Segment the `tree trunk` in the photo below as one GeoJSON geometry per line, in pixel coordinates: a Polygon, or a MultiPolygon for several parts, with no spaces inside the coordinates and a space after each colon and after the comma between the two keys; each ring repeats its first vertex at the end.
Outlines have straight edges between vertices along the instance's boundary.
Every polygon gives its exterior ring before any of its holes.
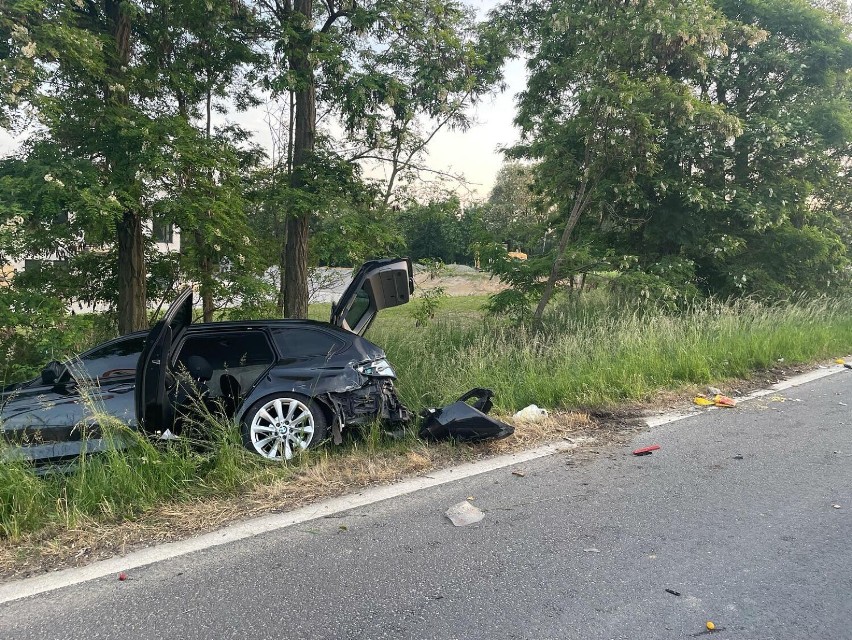
{"type": "MultiPolygon", "coordinates": [[[[118,253],[118,327],[121,334],[148,328],[146,309],[146,272],[144,252],[144,238],[142,228],[141,208],[126,209],[116,226],[118,253]]],[[[123,82],[124,68],[128,65],[131,49],[131,32],[130,13],[122,8],[121,0],[105,0],[105,9],[111,25],[117,55],[111,62],[109,71],[111,76],[123,82]]],[[[110,161],[114,181],[123,183],[123,188],[128,192],[134,192],[135,172],[128,158],[120,150],[110,161]]],[[[104,93],[108,103],[112,101],[126,107],[130,102],[126,91],[114,93],[109,82],[105,82],[104,93]]]]}
{"type": "Polygon", "coordinates": [[[141,216],[132,211],[125,211],[117,226],[118,254],[118,328],[121,335],[148,328],[148,321],[146,313],[146,272],[144,258],[144,245],[141,216]]]}
{"type": "MultiPolygon", "coordinates": [[[[200,231],[196,231],[195,235],[197,251],[202,255],[199,266],[201,274],[200,289],[202,304],[203,321],[208,323],[213,321],[214,304],[213,299],[213,263],[207,250],[207,243],[204,236],[200,231]]],[[[210,79],[208,73],[208,85],[206,95],[206,120],[205,137],[209,144],[211,138],[212,122],[212,91],[210,79]]],[[[208,172],[208,178],[213,182],[213,171],[211,168],[208,172]]],[[[212,215],[209,209],[206,213],[209,219],[212,215]]]]}
{"type": "Polygon", "coordinates": [[[285,312],[285,276],[287,264],[286,255],[287,257],[287,240],[288,236],[287,231],[287,219],[281,225],[282,230],[280,235],[281,241],[279,255],[279,286],[277,304],[278,312],[283,315],[285,312]]]}
{"type": "MultiPolygon", "coordinates": [[[[314,69],[309,57],[313,46],[314,35],[311,25],[313,0],[294,0],[294,13],[299,14],[302,28],[299,41],[292,51],[290,63],[297,76],[298,87],[295,93],[295,129],[293,149],[293,170],[290,183],[296,189],[301,189],[307,184],[306,167],[314,151],[316,134],[316,101],[314,69]]],[[[285,256],[284,289],[285,315],[292,318],[306,318],[308,305],[307,266],[308,256],[308,232],[310,211],[296,210],[288,217],[285,256]]]]}
{"type": "Polygon", "coordinates": [[[582,214],[588,206],[592,189],[589,188],[589,172],[587,168],[575,199],[573,206],[558,246],[555,260],[540,300],[534,314],[534,320],[540,323],[545,308],[552,296],[553,292],[564,257],[565,252],[572,232],[582,214]]]}
{"type": "Polygon", "coordinates": [[[286,317],[295,318],[306,318],[308,309],[308,294],[307,283],[308,271],[307,267],[308,229],[309,219],[305,214],[288,217],[287,223],[286,264],[284,275],[285,291],[285,311],[286,317]]]}
{"type": "MultiPolygon", "coordinates": [[[[285,315],[285,277],[287,262],[287,222],[286,218],[280,226],[281,231],[278,236],[280,240],[279,263],[279,285],[277,305],[277,309],[281,315],[285,315]]],[[[288,129],[286,159],[286,172],[287,180],[291,180],[293,171],[294,126],[295,116],[295,94],[293,90],[289,90],[288,119],[288,129]]],[[[272,167],[277,176],[277,167],[272,167]]]]}
{"type": "Polygon", "coordinates": [[[211,288],[208,286],[203,289],[202,294],[203,321],[207,323],[213,322],[214,304],[213,296],[211,288]]]}
{"type": "MultiPolygon", "coordinates": [[[[197,259],[197,264],[199,271],[199,286],[202,302],[203,322],[212,322],[214,309],[213,288],[213,266],[211,258],[207,254],[205,239],[201,231],[196,230],[192,235],[192,239],[195,244],[195,248],[197,259]]],[[[190,241],[190,235],[186,234],[183,238],[188,242],[190,241]]]]}

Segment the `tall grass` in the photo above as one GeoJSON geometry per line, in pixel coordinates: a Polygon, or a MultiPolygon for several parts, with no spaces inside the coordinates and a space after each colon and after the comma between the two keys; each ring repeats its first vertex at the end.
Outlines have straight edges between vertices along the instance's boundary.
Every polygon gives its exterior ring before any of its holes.
{"type": "Polygon", "coordinates": [[[60,468],[40,477],[24,462],[16,461],[0,464],[0,537],[15,538],[25,532],[37,530],[47,525],[59,525],[70,528],[88,520],[104,520],[113,521],[136,517],[165,500],[182,500],[232,492],[263,474],[262,460],[242,448],[238,430],[227,422],[210,417],[205,419],[205,434],[195,431],[187,438],[165,442],[151,440],[106,416],[96,415],[103,438],[112,443],[108,450],[97,454],[83,453],[76,459],[69,474],[60,468]]]}
{"type": "Polygon", "coordinates": [[[781,362],[791,364],[848,352],[852,347],[852,303],[841,299],[800,300],[771,306],[747,299],[727,304],[712,301],[699,304],[677,315],[652,309],[612,305],[604,299],[592,297],[586,302],[562,305],[545,318],[544,326],[536,331],[486,319],[473,323],[440,320],[423,329],[415,329],[402,319],[395,323],[383,322],[369,338],[384,347],[399,373],[399,389],[409,406],[440,405],[477,385],[495,389],[497,409],[510,412],[532,403],[551,408],[604,406],[627,400],[643,400],[660,390],[745,376],[781,362]]]}
{"type": "MultiPolygon", "coordinates": [[[[405,403],[414,410],[447,403],[474,386],[494,388],[497,410],[510,412],[532,403],[549,408],[594,407],[647,398],[663,389],[740,377],[780,362],[788,364],[848,353],[852,350],[852,301],[826,299],[797,301],[769,306],[748,300],[727,304],[707,301],[678,314],[616,304],[597,294],[556,307],[537,331],[514,327],[476,311],[485,299],[448,300],[441,318],[424,328],[415,328],[413,316],[404,307],[383,312],[368,337],[385,348],[399,375],[398,388],[405,403]]],[[[23,534],[51,527],[73,527],[88,520],[117,520],[135,518],[161,503],[229,494],[275,479],[288,479],[304,460],[285,465],[269,464],[243,449],[237,427],[202,411],[184,439],[168,443],[150,441],[103,416],[97,416],[106,436],[121,441],[123,446],[102,454],[81,456],[72,472],[39,477],[23,462],[0,463],[0,538],[14,539],[23,534]]],[[[377,451],[410,447],[411,433],[401,440],[390,438],[375,424],[358,439],[347,433],[347,444],[321,455],[373,454],[377,451]]]]}

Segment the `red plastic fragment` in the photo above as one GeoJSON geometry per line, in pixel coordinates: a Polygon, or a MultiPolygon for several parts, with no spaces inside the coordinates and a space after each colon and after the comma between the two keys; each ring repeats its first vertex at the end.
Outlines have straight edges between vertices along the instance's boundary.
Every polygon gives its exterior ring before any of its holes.
{"type": "Polygon", "coordinates": [[[123,572],[120,572],[118,576],[119,581],[125,581],[127,578],[127,574],[123,572]]]}
{"type": "Polygon", "coordinates": [[[661,449],[660,445],[656,445],[652,445],[634,450],[632,455],[641,456],[646,455],[650,455],[653,451],[661,449]]]}

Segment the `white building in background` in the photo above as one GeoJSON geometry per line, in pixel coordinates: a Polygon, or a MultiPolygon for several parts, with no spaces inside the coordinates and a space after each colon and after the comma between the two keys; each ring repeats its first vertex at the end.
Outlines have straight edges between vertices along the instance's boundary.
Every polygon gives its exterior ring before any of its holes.
{"type": "MultiPolygon", "coordinates": [[[[160,253],[165,254],[176,253],[180,251],[180,230],[173,223],[156,221],[152,223],[147,221],[143,229],[143,233],[152,239],[156,250],[160,253]]],[[[0,268],[0,286],[7,286],[16,273],[39,268],[45,264],[52,264],[62,262],[55,254],[44,257],[36,258],[24,258],[20,260],[8,263],[0,268]]],[[[95,306],[76,303],[71,306],[71,311],[83,313],[106,310],[100,305],[95,306]]],[[[97,248],[92,247],[87,249],[96,252],[97,248]]]]}

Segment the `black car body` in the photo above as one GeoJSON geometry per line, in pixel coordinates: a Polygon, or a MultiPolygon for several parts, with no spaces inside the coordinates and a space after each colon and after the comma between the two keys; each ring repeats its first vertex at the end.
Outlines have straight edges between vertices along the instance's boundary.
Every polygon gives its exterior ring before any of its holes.
{"type": "Polygon", "coordinates": [[[100,436],[97,415],[106,414],[147,433],[165,435],[178,433],[187,408],[198,402],[222,411],[240,425],[246,447],[271,459],[290,459],[297,451],[319,443],[331,434],[338,443],[344,427],[376,420],[407,422],[410,412],[399,402],[394,389],[395,375],[380,348],[362,337],[379,310],[406,303],[413,292],[413,270],[409,259],[390,259],[368,262],[360,269],[332,311],[330,323],[302,320],[273,320],[193,324],[192,289],[185,289],[150,331],[130,334],[98,346],[65,363],[51,363],[40,378],[5,388],[1,398],[0,427],[12,453],[38,463],[57,462],[78,456],[84,446],[89,453],[108,446],[100,436]]]}

